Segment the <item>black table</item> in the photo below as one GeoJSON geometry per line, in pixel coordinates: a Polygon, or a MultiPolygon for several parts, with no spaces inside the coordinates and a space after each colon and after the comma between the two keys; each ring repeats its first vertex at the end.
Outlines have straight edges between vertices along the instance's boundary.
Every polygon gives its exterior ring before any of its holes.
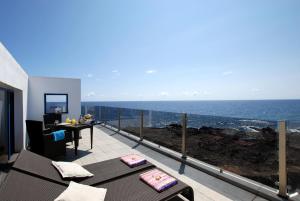
{"type": "Polygon", "coordinates": [[[77,155],[77,151],[79,143],[79,134],[80,130],[86,129],[89,128],[90,130],[91,148],[92,150],[93,146],[93,124],[78,124],[74,125],[70,124],[59,124],[55,126],[57,130],[58,129],[62,129],[66,130],[71,131],[74,133],[75,155],[77,155]]]}

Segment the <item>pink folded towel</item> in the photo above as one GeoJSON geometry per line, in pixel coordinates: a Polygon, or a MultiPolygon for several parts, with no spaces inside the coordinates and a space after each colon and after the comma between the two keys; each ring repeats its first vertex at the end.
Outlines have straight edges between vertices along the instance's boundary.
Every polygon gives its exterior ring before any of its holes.
{"type": "Polygon", "coordinates": [[[153,169],[140,175],[140,179],[142,180],[159,192],[160,192],[169,188],[177,184],[177,180],[173,177],[172,177],[161,171],[157,169],[153,169]]]}
{"type": "Polygon", "coordinates": [[[135,167],[146,163],[146,159],[145,159],[140,156],[136,154],[132,154],[128,155],[121,157],[121,161],[122,161],[127,164],[127,165],[131,167],[135,167]]]}

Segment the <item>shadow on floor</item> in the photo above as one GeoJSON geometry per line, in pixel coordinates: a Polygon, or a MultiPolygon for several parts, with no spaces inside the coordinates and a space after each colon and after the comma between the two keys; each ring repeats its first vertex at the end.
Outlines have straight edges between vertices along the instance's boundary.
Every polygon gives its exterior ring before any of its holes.
{"type": "Polygon", "coordinates": [[[0,166],[0,186],[1,186],[5,179],[7,175],[13,164],[14,163],[7,163],[5,164],[1,163],[0,166]]]}
{"type": "Polygon", "coordinates": [[[115,132],[111,134],[108,135],[112,136],[118,134],[118,131],[115,132]]]}
{"type": "Polygon", "coordinates": [[[9,164],[0,164],[0,172],[5,172],[5,173],[9,172],[9,171],[13,164],[11,163],[7,163],[9,164]]]}
{"type": "Polygon", "coordinates": [[[130,148],[135,149],[139,146],[140,146],[140,143],[138,143],[130,148]]]}
{"type": "Polygon", "coordinates": [[[184,174],[186,165],[184,162],[181,162],[178,172],[180,175],[183,174],[184,174]]]}

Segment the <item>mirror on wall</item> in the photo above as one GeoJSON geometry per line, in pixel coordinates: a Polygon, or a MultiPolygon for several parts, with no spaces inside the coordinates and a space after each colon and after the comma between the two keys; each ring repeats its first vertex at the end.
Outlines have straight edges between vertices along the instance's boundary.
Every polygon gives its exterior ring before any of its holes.
{"type": "Polygon", "coordinates": [[[44,104],[45,114],[58,113],[68,113],[68,94],[67,94],[48,93],[44,94],[44,104]]]}

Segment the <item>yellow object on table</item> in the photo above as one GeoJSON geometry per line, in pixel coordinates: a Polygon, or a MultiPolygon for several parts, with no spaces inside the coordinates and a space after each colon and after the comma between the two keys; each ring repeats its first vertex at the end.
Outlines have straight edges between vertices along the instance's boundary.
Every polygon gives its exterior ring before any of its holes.
{"type": "Polygon", "coordinates": [[[71,125],[76,125],[77,123],[76,119],[74,117],[71,122],[73,124],[71,125]]]}
{"type": "Polygon", "coordinates": [[[71,123],[71,121],[69,117],[66,118],[66,123],[71,123]]]}

